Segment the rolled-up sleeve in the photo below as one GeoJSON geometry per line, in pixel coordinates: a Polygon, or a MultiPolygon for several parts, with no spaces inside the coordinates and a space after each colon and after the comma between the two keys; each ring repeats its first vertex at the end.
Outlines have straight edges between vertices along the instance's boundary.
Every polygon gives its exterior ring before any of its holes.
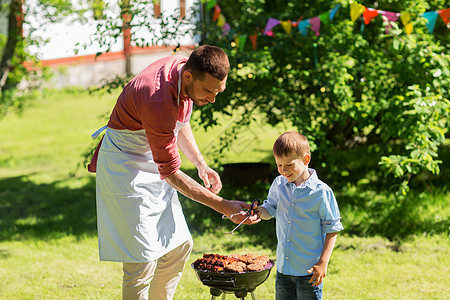
{"type": "Polygon", "coordinates": [[[336,232],[340,231],[344,229],[342,224],[340,220],[341,220],[340,214],[337,202],[333,193],[331,190],[323,190],[323,199],[320,206],[319,213],[320,213],[322,229],[323,233],[329,233],[336,232]]]}

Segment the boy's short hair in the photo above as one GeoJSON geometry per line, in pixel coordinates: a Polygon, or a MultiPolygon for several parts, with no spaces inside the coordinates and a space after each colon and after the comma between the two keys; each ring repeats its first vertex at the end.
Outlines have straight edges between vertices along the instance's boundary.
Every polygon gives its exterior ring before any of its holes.
{"type": "Polygon", "coordinates": [[[273,146],[273,151],[274,155],[279,157],[288,156],[292,154],[295,154],[302,157],[307,154],[311,155],[308,139],[303,135],[298,132],[294,131],[290,131],[282,134],[277,138],[273,146]]]}
{"type": "Polygon", "coordinates": [[[221,81],[229,74],[230,66],[227,54],[220,48],[215,46],[208,45],[204,45],[195,49],[190,55],[188,60],[185,65],[185,69],[190,71],[195,79],[203,80],[205,73],[207,73],[221,81]]]}

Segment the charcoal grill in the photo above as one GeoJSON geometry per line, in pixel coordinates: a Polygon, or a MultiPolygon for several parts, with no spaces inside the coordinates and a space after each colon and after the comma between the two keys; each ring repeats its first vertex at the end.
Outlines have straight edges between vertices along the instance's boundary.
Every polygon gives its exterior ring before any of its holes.
{"type": "Polygon", "coordinates": [[[253,300],[257,300],[254,291],[257,286],[261,285],[268,277],[274,265],[274,262],[270,260],[266,265],[264,269],[259,271],[246,272],[242,273],[222,272],[216,272],[205,270],[195,268],[193,263],[191,266],[195,271],[197,277],[202,283],[210,288],[210,293],[212,296],[211,300],[213,300],[222,295],[222,300],[226,298],[226,294],[234,294],[236,298],[245,299],[245,298],[249,292],[253,300]]]}

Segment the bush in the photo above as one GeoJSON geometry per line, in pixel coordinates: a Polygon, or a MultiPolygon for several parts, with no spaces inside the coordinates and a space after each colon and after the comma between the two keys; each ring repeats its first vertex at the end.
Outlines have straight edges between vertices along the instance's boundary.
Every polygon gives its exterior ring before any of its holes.
{"type": "MultiPolygon", "coordinates": [[[[229,130],[227,139],[221,142],[221,147],[227,147],[233,142],[233,138],[251,122],[256,111],[264,114],[269,124],[289,123],[309,138],[315,158],[323,172],[331,175],[337,182],[346,179],[356,159],[364,162],[371,154],[377,157],[376,164],[365,168],[366,175],[374,172],[377,178],[391,173],[398,180],[389,180],[388,185],[396,185],[403,194],[408,190],[408,184],[411,177],[423,170],[436,174],[440,171],[439,167],[438,148],[444,144],[449,125],[448,118],[450,107],[448,87],[450,83],[448,40],[447,30],[441,21],[432,35],[428,33],[425,19],[418,17],[413,20],[414,29],[412,34],[406,35],[396,22],[390,31],[386,33],[384,20],[379,16],[361,30],[362,23],[361,18],[354,23],[350,20],[348,1],[234,1],[224,0],[219,3],[221,10],[232,30],[227,34],[212,22],[210,16],[203,19],[206,24],[199,25],[205,37],[204,43],[215,44],[225,49],[229,54],[231,69],[226,91],[214,105],[203,107],[200,119],[206,128],[219,122],[214,112],[231,113],[242,109],[241,119],[229,130]],[[330,24],[322,24],[319,36],[315,36],[311,30],[303,37],[295,27],[289,34],[280,25],[273,28],[273,36],[264,35],[261,31],[270,17],[280,20],[296,20],[301,16],[305,19],[317,16],[331,9],[336,3],[342,6],[330,24]],[[255,51],[250,42],[239,46],[234,42],[241,37],[257,33],[257,46],[255,51]],[[348,157],[345,153],[356,149],[369,151],[360,157],[348,157]]],[[[405,11],[417,14],[444,8],[445,1],[398,1],[392,0],[381,4],[379,9],[396,12],[405,11]]],[[[376,4],[365,1],[368,8],[376,4]]]]}

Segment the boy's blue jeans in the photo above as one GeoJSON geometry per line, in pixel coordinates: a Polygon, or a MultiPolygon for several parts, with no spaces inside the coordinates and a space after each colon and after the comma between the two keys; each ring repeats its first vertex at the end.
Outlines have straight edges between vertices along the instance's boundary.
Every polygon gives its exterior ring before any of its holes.
{"type": "Polygon", "coordinates": [[[276,279],[276,300],[322,300],[322,291],[323,283],[318,286],[313,286],[309,281],[313,275],[301,276],[297,276],[285,275],[281,273],[277,272],[276,279]]]}

